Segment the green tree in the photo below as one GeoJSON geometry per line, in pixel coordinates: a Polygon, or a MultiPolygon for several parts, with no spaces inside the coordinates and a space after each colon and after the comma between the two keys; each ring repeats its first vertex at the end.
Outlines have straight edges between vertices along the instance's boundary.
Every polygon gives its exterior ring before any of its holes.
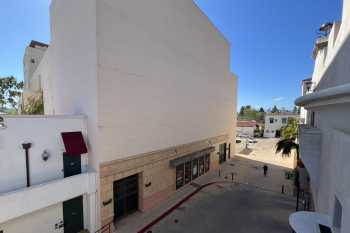
{"type": "Polygon", "coordinates": [[[244,114],[245,107],[243,105],[240,109],[239,115],[243,116],[244,114]]]}
{"type": "Polygon", "coordinates": [[[9,77],[0,77],[0,107],[3,109],[7,108],[11,108],[17,110],[18,110],[19,99],[20,99],[23,88],[23,82],[19,82],[15,77],[11,76],[9,77]]]}
{"type": "Polygon", "coordinates": [[[273,113],[278,113],[279,111],[279,110],[276,105],[275,105],[271,111],[273,113]]]}
{"type": "Polygon", "coordinates": [[[246,105],[241,107],[238,115],[238,119],[241,120],[254,120],[258,122],[263,122],[264,120],[265,112],[263,108],[261,108],[258,110],[254,108],[250,105],[246,105]]]}
{"type": "Polygon", "coordinates": [[[288,124],[286,126],[281,129],[282,133],[282,138],[285,139],[289,139],[294,138],[295,140],[298,136],[298,121],[294,118],[288,118],[288,124]]]}
{"type": "Polygon", "coordinates": [[[292,151],[295,150],[297,155],[297,159],[299,160],[299,144],[297,143],[298,133],[298,123],[296,119],[294,118],[288,118],[288,124],[284,127],[281,129],[282,133],[282,139],[277,142],[276,147],[276,153],[278,153],[282,152],[282,156],[290,156],[292,151]]]}
{"type": "Polygon", "coordinates": [[[44,114],[44,108],[43,95],[42,93],[38,96],[34,96],[28,99],[26,105],[24,106],[22,106],[22,114],[35,115],[40,115],[44,114]]]}
{"type": "Polygon", "coordinates": [[[297,159],[299,160],[299,144],[297,143],[295,138],[290,138],[284,139],[279,140],[276,145],[276,154],[278,153],[282,153],[282,156],[287,156],[288,158],[291,154],[293,150],[295,150],[297,155],[297,159]]]}

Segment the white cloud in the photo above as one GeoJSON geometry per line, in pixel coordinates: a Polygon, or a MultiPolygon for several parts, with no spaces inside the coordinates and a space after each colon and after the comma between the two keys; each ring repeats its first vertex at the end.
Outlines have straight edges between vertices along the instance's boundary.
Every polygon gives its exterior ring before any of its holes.
{"type": "Polygon", "coordinates": [[[274,100],[272,101],[279,102],[281,101],[284,100],[284,97],[276,97],[272,99],[274,100]]]}

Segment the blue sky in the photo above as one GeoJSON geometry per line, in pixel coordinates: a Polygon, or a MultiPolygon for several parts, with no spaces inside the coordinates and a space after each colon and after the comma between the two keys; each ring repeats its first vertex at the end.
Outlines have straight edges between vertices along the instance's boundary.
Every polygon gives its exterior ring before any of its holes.
{"type": "MultiPolygon", "coordinates": [[[[300,84],[301,80],[308,77],[312,74],[313,66],[311,55],[314,40],[317,36],[316,30],[324,22],[337,20],[341,19],[341,0],[209,0],[194,0],[198,5],[231,43],[232,62],[231,67],[232,71],[239,76],[238,97],[238,107],[248,104],[254,106],[267,108],[276,105],[280,107],[292,108],[294,99],[301,93],[300,84]]],[[[22,61],[24,50],[27,44],[33,39],[48,43],[50,39],[49,16],[49,6],[50,0],[37,0],[33,1],[23,0],[0,0],[1,19],[0,24],[0,76],[14,75],[20,79],[23,79],[22,61]]]]}

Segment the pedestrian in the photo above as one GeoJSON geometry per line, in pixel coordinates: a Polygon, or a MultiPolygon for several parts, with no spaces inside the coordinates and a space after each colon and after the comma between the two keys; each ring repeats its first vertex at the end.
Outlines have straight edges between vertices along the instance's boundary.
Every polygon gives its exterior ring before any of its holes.
{"type": "Polygon", "coordinates": [[[265,178],[267,176],[268,168],[268,167],[265,163],[263,167],[264,174],[265,178]]]}

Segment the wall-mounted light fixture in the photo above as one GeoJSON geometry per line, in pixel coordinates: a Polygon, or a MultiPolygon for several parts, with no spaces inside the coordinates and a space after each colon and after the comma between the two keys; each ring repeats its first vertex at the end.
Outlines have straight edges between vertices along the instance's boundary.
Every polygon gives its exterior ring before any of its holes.
{"type": "Polygon", "coordinates": [[[149,187],[153,184],[150,182],[148,183],[147,184],[146,182],[145,187],[149,187]]]}
{"type": "Polygon", "coordinates": [[[44,162],[45,161],[46,162],[49,158],[50,157],[50,153],[46,150],[44,150],[42,154],[41,155],[41,156],[44,162]]]}
{"type": "Polygon", "coordinates": [[[109,199],[108,200],[103,202],[103,206],[106,206],[110,204],[111,202],[112,204],[112,199],[111,198],[109,199]]]}

